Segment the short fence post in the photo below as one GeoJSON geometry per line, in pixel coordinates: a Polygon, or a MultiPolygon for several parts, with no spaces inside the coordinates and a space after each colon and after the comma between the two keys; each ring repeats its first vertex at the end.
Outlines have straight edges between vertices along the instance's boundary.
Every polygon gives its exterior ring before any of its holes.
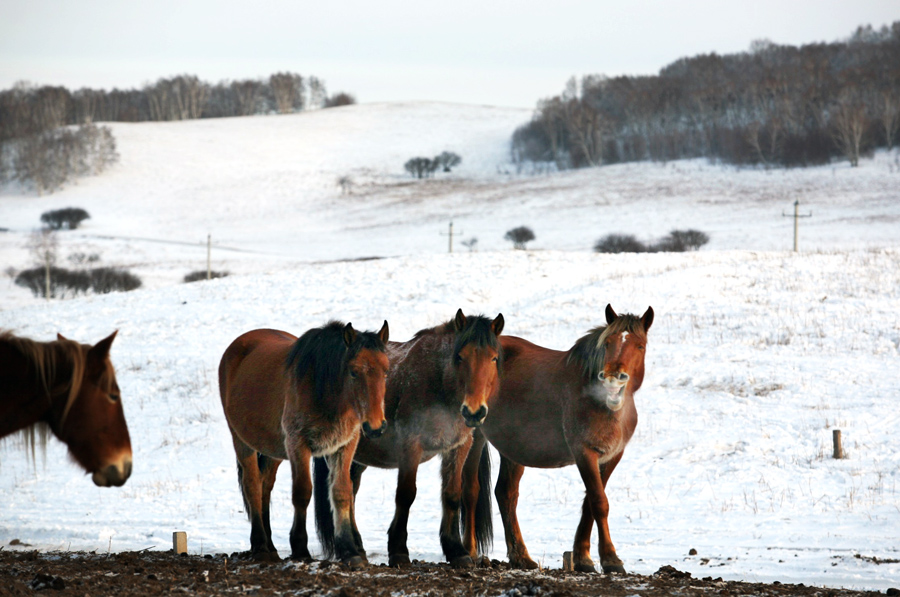
{"type": "Polygon", "coordinates": [[[173,550],[175,555],[187,554],[187,537],[186,532],[173,532],[173,550]]]}
{"type": "Polygon", "coordinates": [[[574,571],[573,552],[569,551],[563,552],[563,571],[571,572],[574,571]]]}
{"type": "Polygon", "coordinates": [[[843,459],[844,456],[842,446],[841,431],[836,428],[833,432],[833,459],[843,459]]]}

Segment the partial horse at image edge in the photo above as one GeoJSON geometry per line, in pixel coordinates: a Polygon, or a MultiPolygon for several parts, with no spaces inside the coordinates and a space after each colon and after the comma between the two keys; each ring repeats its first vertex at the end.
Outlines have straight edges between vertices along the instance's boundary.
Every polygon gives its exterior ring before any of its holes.
{"type": "Polygon", "coordinates": [[[0,331],[0,438],[20,432],[33,460],[35,444],[44,448],[50,432],[66,445],[73,460],[92,476],[93,483],[100,487],[121,486],[126,482],[132,472],[132,450],[119,389],[109,353],[117,331],[93,346],[78,343],[59,335],[56,341],[40,342],[0,331]]]}

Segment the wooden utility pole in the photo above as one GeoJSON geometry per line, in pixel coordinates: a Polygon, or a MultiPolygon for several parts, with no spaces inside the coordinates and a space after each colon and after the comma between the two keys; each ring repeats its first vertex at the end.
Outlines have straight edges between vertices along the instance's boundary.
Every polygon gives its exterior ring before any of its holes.
{"type": "Polygon", "coordinates": [[[812,217],[812,213],[804,214],[799,214],[799,200],[795,200],[794,204],[794,211],[793,215],[782,213],[782,216],[787,217],[794,217],[794,222],[793,251],[798,253],[798,223],[800,218],[812,217]]]}
{"type": "Polygon", "coordinates": [[[438,233],[443,236],[448,236],[448,252],[452,254],[453,248],[453,238],[454,234],[459,235],[463,234],[462,231],[454,233],[453,223],[452,220],[449,224],[449,229],[448,233],[438,233]]]}
{"type": "Polygon", "coordinates": [[[207,280],[211,280],[211,234],[208,234],[207,245],[207,280]]]}

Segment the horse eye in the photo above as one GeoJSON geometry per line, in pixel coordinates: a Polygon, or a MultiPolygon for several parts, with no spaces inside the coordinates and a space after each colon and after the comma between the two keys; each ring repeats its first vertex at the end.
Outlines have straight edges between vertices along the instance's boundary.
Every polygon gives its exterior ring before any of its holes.
{"type": "Polygon", "coordinates": [[[460,363],[461,363],[463,359],[462,358],[459,354],[456,354],[454,358],[455,363],[459,364],[460,363]]]}
{"type": "Polygon", "coordinates": [[[493,357],[492,360],[493,363],[497,363],[499,359],[497,358],[499,357],[493,357]]]}
{"type": "Polygon", "coordinates": [[[350,371],[350,376],[352,379],[356,379],[358,376],[358,374],[354,371],[350,371]]]}
{"type": "Polygon", "coordinates": [[[121,397],[120,394],[116,394],[110,393],[109,396],[110,400],[114,401],[112,402],[117,402],[119,401],[121,397]]]}

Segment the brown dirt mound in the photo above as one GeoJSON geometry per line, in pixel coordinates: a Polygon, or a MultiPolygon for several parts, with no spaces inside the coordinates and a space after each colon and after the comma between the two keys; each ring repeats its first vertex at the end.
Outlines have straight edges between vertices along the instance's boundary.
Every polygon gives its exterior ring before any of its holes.
{"type": "MultiPolygon", "coordinates": [[[[880,594],[873,592],[832,589],[778,583],[768,584],[734,582],[711,578],[695,579],[689,574],[667,565],[651,576],[582,574],[551,570],[527,572],[514,570],[495,560],[490,567],[456,571],[447,565],[416,562],[409,569],[397,570],[382,565],[355,572],[331,562],[298,563],[288,562],[266,564],[224,555],[176,555],[159,552],[127,552],[107,554],[18,551],[0,551],[0,596],[31,596],[44,590],[46,595],[85,595],[149,596],[185,593],[203,595],[282,595],[343,597],[369,595],[501,595],[510,597],[533,596],[575,596],[594,595],[652,597],[666,595],[703,596],[789,596],[845,597],[880,594]]],[[[890,589],[887,594],[900,595],[900,591],[890,589]]]]}

